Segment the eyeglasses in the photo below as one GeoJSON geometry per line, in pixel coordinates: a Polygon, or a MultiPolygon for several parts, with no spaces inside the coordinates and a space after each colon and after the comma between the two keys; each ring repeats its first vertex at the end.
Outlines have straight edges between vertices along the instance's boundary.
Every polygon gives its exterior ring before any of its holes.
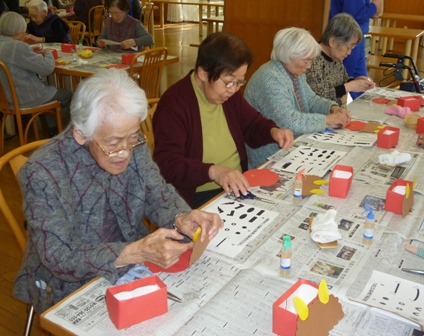
{"type": "Polygon", "coordinates": [[[350,50],[354,49],[357,45],[357,44],[350,45],[346,44],[343,44],[343,46],[344,46],[349,50],[350,50]]]}
{"type": "Polygon", "coordinates": [[[124,12],[125,11],[110,12],[109,10],[108,15],[110,17],[116,16],[115,17],[123,14],[124,12]]]}
{"type": "Polygon", "coordinates": [[[226,87],[226,88],[230,88],[236,85],[238,87],[240,87],[246,84],[247,81],[246,80],[234,81],[227,82],[225,81],[220,77],[218,78],[221,79],[224,83],[226,87]]]}
{"type": "Polygon", "coordinates": [[[110,157],[114,157],[122,155],[125,151],[127,151],[131,152],[135,147],[145,144],[147,141],[147,139],[145,135],[144,134],[140,134],[141,137],[143,137],[143,139],[134,144],[130,145],[126,148],[118,149],[120,150],[115,150],[107,152],[93,137],[94,142],[99,146],[99,147],[106,156],[110,157]]]}

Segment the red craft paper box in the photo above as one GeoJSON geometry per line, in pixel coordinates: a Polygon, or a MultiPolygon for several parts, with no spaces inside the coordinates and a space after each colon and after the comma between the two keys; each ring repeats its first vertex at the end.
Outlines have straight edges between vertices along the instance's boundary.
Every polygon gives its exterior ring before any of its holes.
{"type": "Polygon", "coordinates": [[[122,329],[149,319],[166,313],[168,311],[167,288],[165,284],[156,276],[151,276],[121,285],[108,288],[106,292],[106,303],[109,316],[117,329],[122,329]],[[115,297],[116,294],[123,292],[130,292],[143,286],[156,285],[156,284],[161,288],[153,292],[140,296],[125,300],[120,300],[115,297]]]}
{"type": "Polygon", "coordinates": [[[136,55],[137,54],[134,53],[130,54],[124,54],[121,56],[122,60],[122,64],[126,64],[129,65],[132,60],[136,55]]]}
{"type": "Polygon", "coordinates": [[[411,111],[417,111],[421,108],[420,107],[422,101],[422,97],[420,96],[406,96],[404,97],[399,97],[397,101],[399,106],[405,107],[409,107],[411,111]]]}
{"type": "Polygon", "coordinates": [[[47,49],[45,50],[50,50],[55,60],[58,59],[58,53],[56,49],[45,48],[47,49]]]}
{"type": "Polygon", "coordinates": [[[76,53],[76,46],[75,44],[63,43],[61,45],[61,51],[65,53],[71,53],[73,49],[76,53]]]}
{"type": "Polygon", "coordinates": [[[400,129],[395,127],[387,126],[386,126],[378,132],[377,145],[377,147],[384,148],[392,148],[398,144],[400,129]]]}
{"type": "Polygon", "coordinates": [[[273,333],[283,336],[295,336],[297,331],[297,327],[298,315],[294,309],[285,309],[293,306],[293,296],[301,296],[301,293],[304,288],[303,286],[312,287],[318,292],[318,287],[316,284],[304,279],[300,279],[288,290],[279,298],[274,302],[273,307],[273,324],[272,329],[273,333]],[[286,301],[291,298],[291,302],[286,302],[286,301]]]}
{"type": "Polygon", "coordinates": [[[423,134],[424,132],[424,117],[422,117],[417,120],[417,124],[416,133],[419,134],[423,134]]]}
{"type": "Polygon", "coordinates": [[[353,176],[353,167],[349,166],[341,165],[336,165],[333,169],[330,175],[329,184],[329,196],[342,198],[346,198],[352,182],[353,176]],[[344,178],[335,176],[338,172],[343,172],[350,173],[350,177],[344,178]]]}
{"type": "Polygon", "coordinates": [[[412,207],[414,200],[414,190],[413,181],[403,180],[398,179],[392,183],[388,190],[387,189],[386,195],[385,210],[398,214],[405,216],[409,213],[409,211],[412,207]],[[399,186],[405,186],[409,183],[409,195],[403,194],[395,192],[394,189],[399,186]]]}

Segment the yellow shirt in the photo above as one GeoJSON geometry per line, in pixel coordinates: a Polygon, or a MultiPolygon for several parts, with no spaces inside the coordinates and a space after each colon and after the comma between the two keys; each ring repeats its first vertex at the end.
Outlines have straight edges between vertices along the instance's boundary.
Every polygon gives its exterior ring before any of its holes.
{"type": "MultiPolygon", "coordinates": [[[[228,127],[223,108],[221,104],[211,104],[206,98],[204,94],[195,81],[193,72],[191,76],[191,81],[198,101],[202,126],[203,144],[203,163],[212,163],[216,165],[228,167],[242,171],[240,162],[240,158],[234,141],[228,127]]],[[[220,186],[214,182],[209,182],[196,188],[196,192],[212,190],[220,188],[220,186]]]]}

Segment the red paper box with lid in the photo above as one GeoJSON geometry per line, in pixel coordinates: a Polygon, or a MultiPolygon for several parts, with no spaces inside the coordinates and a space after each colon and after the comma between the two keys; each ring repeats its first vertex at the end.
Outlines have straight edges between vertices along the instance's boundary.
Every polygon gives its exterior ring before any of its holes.
{"type": "Polygon", "coordinates": [[[329,186],[329,196],[342,198],[346,198],[350,188],[352,182],[353,176],[353,167],[349,166],[341,165],[336,165],[332,171],[330,175],[329,186]],[[350,177],[344,178],[336,176],[338,172],[344,172],[348,176],[350,172],[350,177]]]}
{"type": "Polygon", "coordinates": [[[395,147],[398,143],[400,133],[400,129],[395,127],[387,126],[386,126],[378,132],[377,145],[377,147],[384,148],[391,148],[395,147]]]}
{"type": "Polygon", "coordinates": [[[420,107],[422,101],[422,97],[420,96],[404,96],[406,97],[401,97],[397,99],[398,105],[404,107],[409,107],[411,111],[417,111],[421,108],[420,107]]]}
{"type": "Polygon", "coordinates": [[[156,276],[151,276],[121,285],[108,288],[106,292],[106,303],[109,316],[117,329],[122,329],[160,315],[164,314],[168,311],[167,288],[165,284],[156,276]],[[138,288],[152,285],[158,285],[159,289],[147,294],[120,301],[115,295],[122,292],[131,292],[138,288]]]}

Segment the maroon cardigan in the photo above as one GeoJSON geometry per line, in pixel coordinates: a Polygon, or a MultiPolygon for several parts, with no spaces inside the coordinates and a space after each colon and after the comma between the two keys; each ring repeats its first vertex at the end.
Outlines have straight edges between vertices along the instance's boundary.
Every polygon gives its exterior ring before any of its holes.
{"type": "MultiPolygon", "coordinates": [[[[158,165],[162,174],[167,182],[172,184],[189,204],[192,204],[197,187],[211,181],[208,172],[213,163],[203,163],[203,150],[202,131],[199,106],[190,78],[193,69],[188,75],[173,85],[162,95],[153,118],[153,126],[155,141],[154,159],[158,165]]],[[[224,113],[226,117],[229,129],[235,142],[240,157],[242,170],[247,171],[248,163],[247,153],[245,145],[255,148],[274,142],[270,133],[271,128],[278,127],[273,121],[265,118],[247,103],[239,91],[223,104],[224,113]]]]}

